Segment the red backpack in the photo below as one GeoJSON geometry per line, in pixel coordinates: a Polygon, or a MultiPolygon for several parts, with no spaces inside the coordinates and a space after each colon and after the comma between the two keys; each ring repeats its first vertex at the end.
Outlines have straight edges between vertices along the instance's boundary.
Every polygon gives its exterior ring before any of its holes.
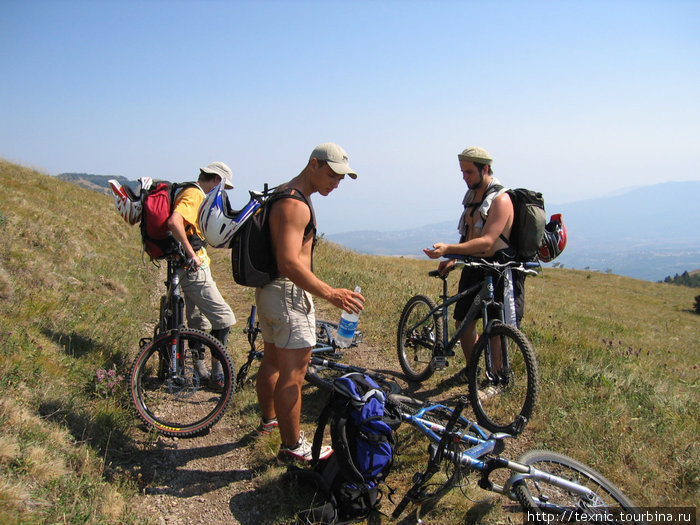
{"type": "MultiPolygon", "coordinates": [[[[160,180],[154,180],[150,187],[142,189],[141,196],[142,205],[141,226],[142,239],[145,252],[150,256],[152,260],[166,257],[176,252],[178,243],[170,231],[167,224],[169,218],[173,211],[175,200],[180,191],[190,187],[197,187],[200,191],[204,191],[195,182],[176,183],[160,180]]],[[[188,232],[188,240],[196,252],[205,245],[204,241],[193,232],[188,232]]]]}

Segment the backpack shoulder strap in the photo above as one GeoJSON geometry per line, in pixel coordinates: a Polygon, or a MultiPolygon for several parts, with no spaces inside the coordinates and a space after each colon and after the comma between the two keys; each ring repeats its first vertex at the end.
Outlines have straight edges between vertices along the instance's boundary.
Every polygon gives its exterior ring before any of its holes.
{"type": "Polygon", "coordinates": [[[333,402],[329,401],[323,409],[319,417],[317,427],[314,435],[312,447],[312,461],[316,462],[319,460],[321,448],[325,430],[329,420],[333,402]]]}
{"type": "Polygon", "coordinates": [[[487,188],[481,200],[477,202],[473,202],[466,205],[465,208],[471,208],[470,216],[473,216],[475,212],[479,209],[486,199],[488,195],[500,191],[505,187],[499,184],[495,184],[487,188]]]}
{"type": "Polygon", "coordinates": [[[310,202],[302,192],[295,188],[285,188],[275,192],[269,197],[268,202],[270,205],[279,200],[286,198],[292,198],[305,203],[310,210],[311,218],[305,229],[304,234],[305,239],[312,231],[315,239],[317,230],[315,212],[310,202]]]}
{"type": "Polygon", "coordinates": [[[188,182],[176,183],[172,183],[173,197],[174,197],[180,192],[190,188],[194,187],[198,188],[203,195],[206,195],[206,193],[198,183],[199,182],[189,181],[188,182]]]}

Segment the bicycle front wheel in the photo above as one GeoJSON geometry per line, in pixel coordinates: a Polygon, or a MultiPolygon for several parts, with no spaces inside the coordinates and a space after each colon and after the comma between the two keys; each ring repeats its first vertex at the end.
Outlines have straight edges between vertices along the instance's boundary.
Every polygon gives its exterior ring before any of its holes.
{"type": "Polygon", "coordinates": [[[492,432],[504,432],[514,435],[520,434],[532,415],[538,394],[539,384],[538,369],[534,351],[524,334],[514,327],[500,323],[493,323],[489,336],[483,333],[476,343],[468,370],[469,399],[478,423],[492,432]],[[495,370],[486,363],[497,352],[501,353],[503,364],[501,370],[495,370]]]}
{"type": "Polygon", "coordinates": [[[435,350],[442,340],[443,332],[440,315],[429,313],[438,307],[431,298],[423,295],[416,295],[409,300],[404,308],[399,321],[397,337],[397,349],[399,362],[402,369],[407,378],[412,381],[422,382],[432,376],[434,370],[431,364],[435,350]]]}
{"type": "Polygon", "coordinates": [[[234,387],[234,369],[231,359],[219,341],[205,332],[191,329],[181,330],[162,334],[141,349],[133,364],[130,375],[131,398],[139,416],[147,425],[164,435],[172,437],[189,437],[204,433],[220,420],[232,398],[234,387]],[[221,363],[223,371],[223,388],[217,385],[210,387],[209,382],[200,378],[194,364],[203,352],[221,363]],[[173,354],[177,355],[176,364],[171,363],[173,354]]]}
{"type": "MultiPolygon", "coordinates": [[[[545,450],[533,450],[525,453],[518,459],[519,463],[533,466],[539,470],[566,480],[572,481],[589,489],[590,493],[584,494],[557,485],[556,480],[526,478],[514,483],[514,491],[518,500],[525,509],[535,512],[535,517],[544,513],[558,515],[566,522],[579,522],[622,523],[614,518],[622,508],[628,516],[635,514],[636,507],[615,485],[595,470],[565,455],[545,450]]],[[[533,522],[551,522],[546,516],[533,522]]],[[[627,521],[624,523],[642,523],[627,521]]]]}

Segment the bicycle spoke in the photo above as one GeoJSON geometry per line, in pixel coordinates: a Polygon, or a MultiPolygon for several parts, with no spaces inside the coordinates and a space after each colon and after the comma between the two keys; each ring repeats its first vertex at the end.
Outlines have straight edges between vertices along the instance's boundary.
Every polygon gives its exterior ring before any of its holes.
{"type": "Polygon", "coordinates": [[[418,295],[410,299],[404,308],[399,324],[397,336],[397,349],[400,365],[408,379],[414,381],[423,381],[432,375],[433,371],[431,364],[435,349],[442,338],[442,327],[439,316],[429,314],[436,306],[433,300],[425,296],[418,295]]]}
{"type": "Polygon", "coordinates": [[[145,347],[135,361],[131,376],[132,399],[141,418],[164,435],[179,436],[194,435],[209,428],[220,419],[231,398],[233,387],[233,368],[229,357],[223,350],[217,340],[202,332],[194,330],[182,330],[179,337],[177,366],[173,367],[171,360],[171,337],[166,334],[145,347]],[[199,358],[200,350],[204,348],[207,362],[212,355],[222,364],[224,389],[210,387],[208,379],[200,378],[195,368],[195,360],[199,358]]]}
{"type": "Polygon", "coordinates": [[[538,380],[537,366],[532,348],[523,334],[512,327],[498,323],[492,327],[491,337],[482,336],[477,343],[469,372],[469,388],[470,400],[478,422],[493,432],[520,433],[532,414],[537,396],[538,380]],[[491,367],[487,362],[487,356],[491,356],[491,367]]]}

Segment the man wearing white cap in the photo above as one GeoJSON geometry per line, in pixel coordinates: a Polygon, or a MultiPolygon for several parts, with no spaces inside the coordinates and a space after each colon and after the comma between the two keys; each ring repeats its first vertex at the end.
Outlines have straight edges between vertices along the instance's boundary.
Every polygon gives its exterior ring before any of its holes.
{"type": "MultiPolygon", "coordinates": [[[[168,226],[173,235],[182,245],[187,259],[196,270],[191,272],[181,267],[179,274],[181,288],[185,296],[185,308],[188,327],[208,331],[226,347],[230,326],[235,323],[235,317],[231,309],[222,296],[211,274],[209,257],[202,241],[204,237],[199,227],[197,219],[199,208],[207,193],[224,181],[227,189],[233,188],[231,170],[225,163],[216,161],[201,169],[198,180],[195,186],[184,188],[176,197],[173,212],[168,221],[168,226]]],[[[212,358],[212,371],[208,371],[202,355],[196,363],[196,370],[202,380],[208,380],[211,387],[218,390],[223,389],[224,383],[223,371],[220,363],[212,358]]]]}
{"type": "MultiPolygon", "coordinates": [[[[439,258],[446,254],[470,255],[497,259],[500,263],[515,258],[515,250],[510,246],[509,241],[514,215],[513,204],[505,189],[493,175],[491,155],[481,147],[470,147],[461,152],[458,157],[461,172],[468,189],[463,201],[464,208],[458,227],[461,237],[457,244],[435,243],[432,248],[423,251],[431,258],[439,258]]],[[[524,284],[521,278],[514,280],[512,275],[508,280],[501,279],[496,285],[496,299],[504,303],[506,310],[506,323],[517,326],[522,316],[524,304],[524,284]]],[[[464,266],[459,284],[460,292],[480,282],[483,277],[483,269],[464,266]]],[[[467,327],[462,337],[461,344],[468,366],[472,351],[477,339],[476,320],[467,327]]],[[[476,293],[465,296],[455,305],[454,316],[458,327],[464,319],[476,293]]],[[[444,274],[455,266],[455,260],[444,260],[439,265],[439,271],[444,274]]],[[[500,369],[501,354],[495,351],[492,356],[495,369],[500,369]]],[[[458,380],[466,381],[466,368],[458,373],[458,380]]]]}
{"type": "MultiPolygon", "coordinates": [[[[312,259],[316,233],[315,217],[310,197],[317,192],[324,196],[329,195],[346,175],[356,180],[357,175],[350,166],[347,154],[338,144],[324,143],[315,148],[301,173],[279,188],[287,195],[273,204],[269,216],[270,234],[279,272],[281,277],[256,290],[256,301],[265,348],[263,361],[257,379],[257,392],[263,418],[258,430],[258,434],[268,434],[279,425],[282,445],[276,459],[282,464],[311,461],[311,448],[300,429],[301,389],[312,349],[316,343],[315,326],[315,314],[312,295],[323,298],[335,306],[350,312],[359,312],[363,308],[364,296],[351,290],[332,287],[313,274],[312,259]]],[[[321,451],[322,458],[332,453],[330,447],[324,447],[321,451]]]]}

